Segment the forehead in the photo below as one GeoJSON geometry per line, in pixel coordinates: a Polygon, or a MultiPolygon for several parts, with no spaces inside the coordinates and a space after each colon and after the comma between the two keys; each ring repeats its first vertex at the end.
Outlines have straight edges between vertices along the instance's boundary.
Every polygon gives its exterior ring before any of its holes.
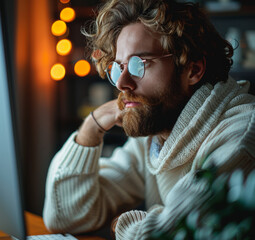
{"type": "Polygon", "coordinates": [[[145,53],[158,54],[160,55],[163,51],[162,47],[161,47],[159,35],[155,33],[150,32],[143,24],[139,22],[140,23],[135,23],[125,26],[120,33],[117,39],[117,43],[116,48],[117,48],[116,55],[116,60],[123,61],[127,60],[130,56],[135,55],[139,55],[145,53]]]}

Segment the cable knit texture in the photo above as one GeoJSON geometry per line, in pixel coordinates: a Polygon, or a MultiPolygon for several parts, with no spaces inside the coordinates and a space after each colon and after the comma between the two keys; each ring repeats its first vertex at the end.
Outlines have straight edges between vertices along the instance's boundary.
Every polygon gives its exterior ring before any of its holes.
{"type": "Polygon", "coordinates": [[[243,81],[237,82],[230,78],[226,83],[221,82],[213,86],[209,84],[204,85],[194,94],[181,113],[171,133],[158,154],[150,154],[150,148],[152,144],[152,137],[136,138],[130,138],[124,146],[115,150],[111,158],[107,159],[100,158],[102,145],[92,148],[79,146],[74,140],[77,133],[73,134],[52,161],[47,178],[45,203],[43,215],[46,226],[52,231],[78,233],[98,229],[106,222],[109,216],[114,216],[121,213],[116,226],[116,239],[147,239],[154,231],[170,231],[175,221],[196,206],[205,197],[206,184],[194,181],[195,172],[199,169],[208,167],[213,164],[218,166],[221,172],[230,172],[237,168],[241,168],[248,174],[255,166],[255,97],[247,93],[249,86],[248,82],[243,81]],[[145,199],[147,211],[131,210],[145,199]]]}

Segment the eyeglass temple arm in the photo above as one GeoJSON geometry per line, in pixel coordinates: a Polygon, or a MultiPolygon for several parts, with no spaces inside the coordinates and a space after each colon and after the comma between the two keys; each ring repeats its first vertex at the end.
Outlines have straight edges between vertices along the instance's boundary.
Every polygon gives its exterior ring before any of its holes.
{"type": "Polygon", "coordinates": [[[171,56],[174,54],[168,54],[166,55],[165,55],[157,57],[151,58],[151,60],[155,59],[159,59],[171,56]]]}

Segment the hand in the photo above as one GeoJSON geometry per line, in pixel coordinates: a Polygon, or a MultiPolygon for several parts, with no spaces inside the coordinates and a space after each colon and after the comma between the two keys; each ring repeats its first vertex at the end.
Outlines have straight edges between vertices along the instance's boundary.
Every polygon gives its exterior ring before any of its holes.
{"type": "Polygon", "coordinates": [[[115,231],[119,216],[117,217],[116,217],[112,220],[111,225],[111,236],[113,240],[115,240],[115,231]]]}
{"type": "Polygon", "coordinates": [[[101,126],[108,131],[110,129],[115,125],[121,126],[122,124],[122,115],[121,117],[122,112],[118,107],[117,103],[117,99],[108,102],[104,104],[99,107],[93,112],[95,117],[97,121],[100,125],[101,126]]]}
{"type": "MultiPolygon", "coordinates": [[[[122,111],[118,108],[117,104],[117,100],[112,100],[102,105],[96,109],[93,113],[95,118],[98,123],[103,129],[107,130],[111,129],[114,125],[122,126],[122,111]]],[[[95,146],[99,145],[102,141],[103,140],[104,132],[97,124],[90,114],[84,121],[78,132],[78,134],[76,138],[76,142],[79,144],[86,146],[95,146]]]]}

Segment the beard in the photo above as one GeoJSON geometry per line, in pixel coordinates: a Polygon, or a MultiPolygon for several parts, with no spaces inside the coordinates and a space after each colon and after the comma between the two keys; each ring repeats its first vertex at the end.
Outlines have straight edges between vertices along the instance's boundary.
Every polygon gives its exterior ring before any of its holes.
{"type": "Polygon", "coordinates": [[[162,133],[166,133],[171,131],[179,116],[181,112],[186,104],[188,100],[188,94],[184,92],[179,78],[174,80],[175,84],[172,83],[171,86],[162,92],[155,94],[155,97],[151,97],[137,96],[132,93],[128,92],[121,92],[118,97],[118,106],[121,111],[122,109],[122,126],[127,136],[136,137],[143,136],[156,135],[162,133]],[[138,107],[130,108],[125,108],[124,99],[130,101],[142,103],[138,107]]]}

